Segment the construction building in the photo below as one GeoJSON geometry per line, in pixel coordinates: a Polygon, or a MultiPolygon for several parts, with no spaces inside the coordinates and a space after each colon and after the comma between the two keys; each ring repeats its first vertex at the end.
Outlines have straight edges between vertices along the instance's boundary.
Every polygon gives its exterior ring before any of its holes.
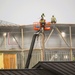
{"type": "MultiPolygon", "coordinates": [[[[36,37],[35,43],[32,55],[32,58],[31,59],[29,68],[33,67],[36,64],[40,61],[46,61],[55,62],[53,61],[57,62],[62,61],[60,62],[64,61],[62,62],[68,61],[66,62],[71,61],[75,61],[75,24],[51,24],[50,27],[51,29],[49,31],[45,31],[45,39],[46,40],[42,41],[42,35],[41,35],[38,37],[36,37]],[[44,42],[44,47],[42,47],[42,45],[44,42]],[[44,48],[44,51],[42,51],[42,48],[44,48]],[[44,56],[44,60],[43,58],[44,56]]],[[[24,69],[25,67],[26,62],[28,54],[32,39],[33,36],[36,31],[34,30],[33,29],[33,24],[31,25],[20,25],[4,21],[1,20],[0,23],[0,69],[24,69]]],[[[36,69],[36,66],[35,67],[36,69]]]]}

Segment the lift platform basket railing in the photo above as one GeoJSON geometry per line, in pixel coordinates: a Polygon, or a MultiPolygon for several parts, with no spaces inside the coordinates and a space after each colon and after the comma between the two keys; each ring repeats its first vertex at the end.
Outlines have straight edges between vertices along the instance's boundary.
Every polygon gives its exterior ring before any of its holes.
{"type": "MultiPolygon", "coordinates": [[[[34,21],[33,26],[34,24],[33,29],[37,31],[38,29],[39,31],[41,27],[40,22],[35,22],[34,21]]],[[[50,22],[46,22],[46,24],[44,30],[50,30],[51,29],[50,26],[50,22]]]]}

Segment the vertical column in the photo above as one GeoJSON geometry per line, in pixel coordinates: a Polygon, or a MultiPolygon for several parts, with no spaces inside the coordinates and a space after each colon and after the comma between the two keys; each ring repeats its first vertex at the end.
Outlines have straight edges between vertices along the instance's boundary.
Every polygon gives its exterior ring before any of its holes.
{"type": "Polygon", "coordinates": [[[44,32],[44,28],[43,30],[41,39],[42,41],[41,45],[42,43],[41,55],[41,61],[44,61],[45,59],[45,42],[44,44],[45,39],[44,32]]]}
{"type": "Polygon", "coordinates": [[[21,55],[21,61],[22,59],[21,64],[23,70],[24,67],[24,50],[23,52],[24,48],[24,37],[23,33],[24,35],[23,30],[23,26],[21,26],[21,48],[22,46],[21,55]]]}
{"type": "Polygon", "coordinates": [[[24,47],[24,38],[23,31],[23,27],[21,27],[21,31],[22,43],[22,50],[24,47]]]}
{"type": "Polygon", "coordinates": [[[73,56],[72,51],[72,37],[71,30],[71,26],[69,26],[70,38],[70,54],[71,62],[73,57],[72,54],[73,56]]]}
{"type": "Polygon", "coordinates": [[[3,33],[4,41],[4,45],[6,50],[6,33],[3,33]]]}

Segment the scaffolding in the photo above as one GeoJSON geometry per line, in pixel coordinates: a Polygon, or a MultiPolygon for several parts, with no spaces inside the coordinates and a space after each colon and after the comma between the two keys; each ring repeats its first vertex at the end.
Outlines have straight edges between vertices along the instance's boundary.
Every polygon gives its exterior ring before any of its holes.
{"type": "MultiPolygon", "coordinates": [[[[30,65],[31,63],[30,67],[31,67],[39,61],[43,59],[42,58],[43,56],[40,55],[44,55],[41,53],[42,49],[43,48],[44,48],[45,51],[44,50],[45,54],[44,53],[45,59],[47,61],[74,61],[75,59],[75,41],[74,43],[75,39],[74,40],[75,36],[75,24],[51,24],[51,29],[50,31],[46,31],[45,34],[45,38],[41,39],[41,36],[38,40],[38,41],[36,40],[35,44],[36,46],[33,51],[31,62],[30,65]],[[63,30],[67,35],[65,38],[61,33],[63,30]],[[41,49],[41,43],[43,43],[43,46],[45,47],[42,47],[41,49]],[[44,41],[40,41],[44,39],[45,39],[44,41]],[[35,61],[35,62],[32,61],[36,60],[35,61]]],[[[33,34],[36,31],[33,31],[33,25],[18,25],[10,23],[5,23],[5,21],[0,21],[0,35],[1,33],[0,38],[1,42],[0,43],[0,52],[7,53],[16,53],[17,55],[17,68],[24,68],[26,61],[28,53],[28,52],[30,45],[33,34]],[[16,39],[15,40],[15,42],[13,42],[12,38],[16,39]],[[3,33],[5,33],[7,34],[3,36],[3,33]],[[10,36],[10,38],[8,41],[8,36],[10,36]]]]}

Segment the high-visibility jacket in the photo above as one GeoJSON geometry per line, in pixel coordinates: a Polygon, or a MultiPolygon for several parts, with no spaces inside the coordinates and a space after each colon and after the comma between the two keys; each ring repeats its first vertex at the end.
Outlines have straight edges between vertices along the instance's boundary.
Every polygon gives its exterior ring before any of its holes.
{"type": "Polygon", "coordinates": [[[52,16],[51,21],[56,21],[56,19],[57,18],[53,17],[52,16]]]}
{"type": "Polygon", "coordinates": [[[46,21],[43,19],[40,20],[41,23],[46,21]]]}

